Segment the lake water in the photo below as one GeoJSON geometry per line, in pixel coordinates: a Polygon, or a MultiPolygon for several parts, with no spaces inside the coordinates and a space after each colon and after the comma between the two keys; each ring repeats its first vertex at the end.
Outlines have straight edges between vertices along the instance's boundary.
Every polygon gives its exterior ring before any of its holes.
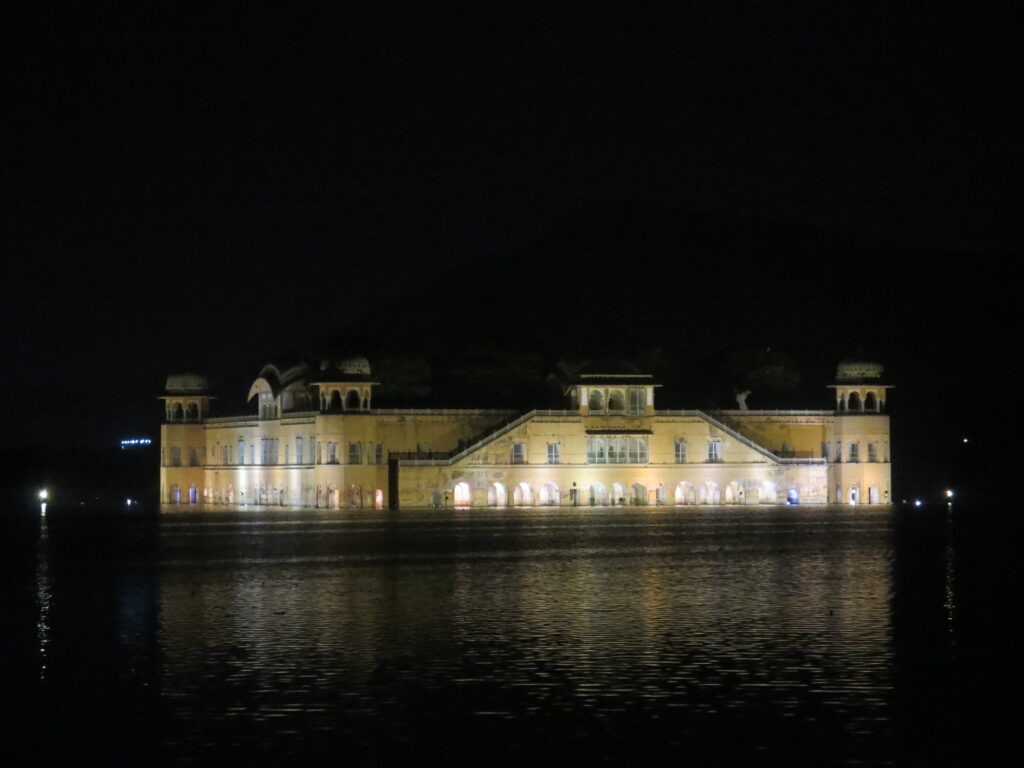
{"type": "Polygon", "coordinates": [[[348,511],[262,510],[130,515],[50,511],[46,518],[12,516],[4,523],[3,764],[287,764],[373,765],[549,763],[739,765],[1019,764],[1016,714],[1021,670],[1005,596],[1020,574],[999,516],[988,509],[680,508],[348,511]]]}

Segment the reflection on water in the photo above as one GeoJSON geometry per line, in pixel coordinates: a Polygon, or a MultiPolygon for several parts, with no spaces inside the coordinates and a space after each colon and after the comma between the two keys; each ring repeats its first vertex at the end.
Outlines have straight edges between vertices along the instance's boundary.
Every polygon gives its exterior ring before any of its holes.
{"type": "Polygon", "coordinates": [[[47,648],[49,644],[51,587],[50,583],[49,562],[49,536],[44,503],[41,515],[37,560],[36,581],[36,601],[38,605],[38,617],[36,625],[36,631],[39,650],[39,681],[45,680],[47,664],[47,648]]]}
{"type": "Polygon", "coordinates": [[[165,515],[148,520],[107,520],[95,525],[56,519],[33,531],[32,558],[9,560],[32,590],[3,592],[13,623],[8,659],[17,659],[23,622],[40,679],[11,676],[13,690],[25,694],[4,713],[21,718],[20,753],[171,764],[214,763],[230,760],[275,764],[287,758],[354,764],[521,762],[528,759],[746,764],[770,761],[816,765],[952,759],[973,730],[955,709],[964,678],[956,665],[970,659],[976,694],[988,676],[984,658],[952,647],[983,621],[970,615],[972,579],[952,519],[934,515],[909,525],[897,511],[812,508],[676,510],[615,509],[369,512],[260,511],[165,515]],[[47,730],[60,721],[60,740],[47,730]]]}
{"type": "Polygon", "coordinates": [[[885,731],[891,680],[891,530],[887,513],[855,517],[835,511],[645,512],[587,509],[585,513],[548,510],[481,513],[404,512],[399,515],[266,515],[166,518],[161,532],[162,676],[178,747],[189,751],[214,734],[230,734],[240,747],[264,739],[268,749],[301,749],[310,734],[346,731],[346,743],[369,753],[385,719],[393,743],[413,751],[424,737],[458,752],[466,730],[539,734],[543,744],[565,735],[546,730],[563,718],[574,740],[663,721],[680,745],[701,722],[763,720],[745,750],[769,752],[782,748],[775,725],[809,718],[840,724],[834,736],[856,752],[856,741],[885,731]]]}

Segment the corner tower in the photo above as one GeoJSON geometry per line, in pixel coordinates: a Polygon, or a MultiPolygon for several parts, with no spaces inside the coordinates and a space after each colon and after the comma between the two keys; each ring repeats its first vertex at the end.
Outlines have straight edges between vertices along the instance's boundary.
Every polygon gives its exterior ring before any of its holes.
{"type": "Polygon", "coordinates": [[[844,360],[837,366],[836,383],[828,387],[835,390],[835,413],[831,444],[826,452],[829,458],[831,502],[845,504],[888,504],[892,502],[890,435],[889,417],[887,413],[887,393],[891,386],[882,383],[883,366],[877,363],[859,360],[844,360]]]}
{"type": "Polygon", "coordinates": [[[159,399],[164,400],[165,416],[161,429],[160,503],[198,503],[200,493],[204,486],[203,475],[206,458],[204,423],[209,416],[212,399],[206,377],[195,373],[180,373],[168,376],[164,393],[159,399]]]}

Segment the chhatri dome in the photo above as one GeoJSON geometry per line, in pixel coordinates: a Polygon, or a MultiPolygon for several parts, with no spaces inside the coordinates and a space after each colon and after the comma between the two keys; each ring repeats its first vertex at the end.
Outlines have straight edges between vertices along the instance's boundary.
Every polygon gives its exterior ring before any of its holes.
{"type": "Polygon", "coordinates": [[[369,362],[366,357],[358,356],[354,356],[336,360],[332,360],[328,359],[322,360],[319,367],[321,371],[332,371],[345,374],[367,376],[371,375],[371,370],[369,362]]]}
{"type": "Polygon", "coordinates": [[[856,382],[880,379],[885,367],[877,362],[854,359],[848,359],[840,362],[837,367],[836,380],[840,382],[856,382]]]}
{"type": "Polygon", "coordinates": [[[189,373],[179,373],[169,375],[166,381],[166,392],[170,393],[187,394],[195,394],[204,393],[209,391],[209,383],[207,377],[201,374],[189,373]]]}

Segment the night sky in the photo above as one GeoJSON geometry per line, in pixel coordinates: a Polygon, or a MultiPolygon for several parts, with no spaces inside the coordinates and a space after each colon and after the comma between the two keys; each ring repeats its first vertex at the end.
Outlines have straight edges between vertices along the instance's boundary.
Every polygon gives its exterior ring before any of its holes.
{"type": "MultiPolygon", "coordinates": [[[[891,383],[897,493],[926,492],[955,479],[964,435],[982,450],[999,436],[998,406],[1018,344],[1018,279],[1010,274],[1021,253],[1021,24],[1010,3],[710,3],[612,16],[585,4],[555,12],[445,10],[424,16],[384,3],[348,3],[270,13],[239,3],[219,3],[194,15],[173,5],[40,6],[4,12],[2,214],[6,445],[49,444],[67,419],[83,445],[109,445],[125,434],[156,434],[164,379],[188,367],[210,374],[229,413],[263,364],[347,336],[375,348],[425,354],[436,368],[472,349],[538,350],[546,367],[563,357],[667,358],[677,386],[658,395],[673,407],[731,406],[724,359],[771,348],[801,371],[804,388],[791,392],[794,407],[827,408],[834,363],[853,355],[881,360],[891,383]]],[[[764,407],[772,394],[755,392],[749,404],[764,407]]]]}

